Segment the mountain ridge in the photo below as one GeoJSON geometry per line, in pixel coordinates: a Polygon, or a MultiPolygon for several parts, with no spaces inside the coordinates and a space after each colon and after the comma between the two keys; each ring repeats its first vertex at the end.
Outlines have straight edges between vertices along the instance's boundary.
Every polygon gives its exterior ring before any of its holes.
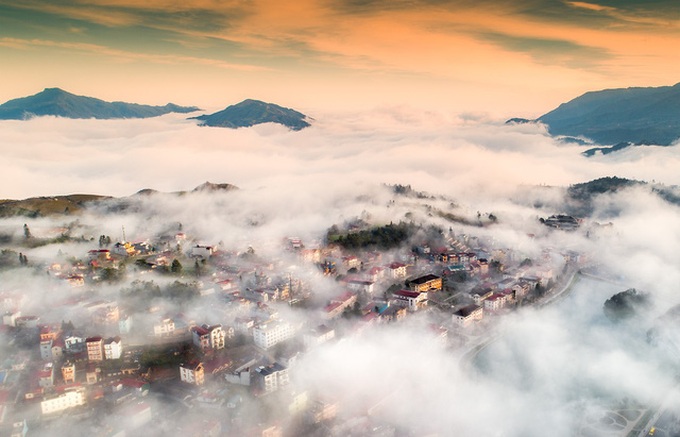
{"type": "Polygon", "coordinates": [[[517,123],[536,122],[545,124],[550,135],[580,138],[587,138],[602,146],[619,146],[614,151],[621,149],[624,143],[635,145],[655,145],[668,146],[680,137],[680,83],[671,86],[614,88],[587,92],[565,103],[533,120],[513,118],[505,123],[517,123]]]}
{"type": "Polygon", "coordinates": [[[75,119],[115,119],[138,118],[149,118],[172,113],[188,113],[201,110],[196,106],[184,107],[171,103],[161,106],[144,105],[135,103],[119,102],[108,102],[97,98],[77,95],[66,91],[60,88],[45,88],[44,90],[34,95],[12,99],[0,105],[0,120],[24,120],[41,116],[54,116],[75,119]]]}

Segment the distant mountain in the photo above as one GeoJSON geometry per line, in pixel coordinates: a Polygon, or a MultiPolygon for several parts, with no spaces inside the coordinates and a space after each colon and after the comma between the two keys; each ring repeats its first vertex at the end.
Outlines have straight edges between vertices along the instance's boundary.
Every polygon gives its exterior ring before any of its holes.
{"type": "Polygon", "coordinates": [[[192,192],[210,192],[225,191],[229,191],[239,189],[234,185],[226,183],[220,183],[218,184],[209,182],[205,182],[192,190],[192,192]]]}
{"type": "Polygon", "coordinates": [[[40,93],[27,97],[10,100],[0,106],[0,119],[7,120],[19,120],[46,115],[77,119],[87,119],[92,118],[101,119],[140,118],[154,117],[170,113],[188,113],[198,111],[198,107],[184,107],[169,103],[164,106],[152,106],[121,102],[108,102],[95,98],[75,95],[58,88],[47,88],[40,93]]]}
{"type": "MultiPolygon", "coordinates": [[[[589,92],[568,102],[532,121],[544,123],[552,136],[586,137],[601,145],[620,145],[627,143],[642,145],[669,145],[680,137],[680,83],[673,86],[615,89],[589,92]]],[[[514,118],[507,123],[520,123],[530,121],[514,118]]]]}
{"type": "Polygon", "coordinates": [[[225,127],[230,128],[249,127],[258,124],[271,122],[281,124],[292,130],[297,131],[310,126],[306,115],[291,109],[282,107],[274,104],[251,99],[247,99],[237,104],[232,105],[221,111],[208,115],[204,115],[192,118],[202,121],[201,125],[215,127],[225,127]]]}
{"type": "Polygon", "coordinates": [[[104,207],[101,211],[120,211],[129,208],[135,201],[156,195],[175,196],[183,196],[195,193],[207,193],[226,192],[240,189],[236,185],[225,183],[214,183],[206,182],[189,191],[163,192],[148,188],[141,190],[131,196],[118,198],[109,196],[85,194],[77,194],[60,196],[38,197],[20,200],[0,199],[0,217],[22,216],[33,217],[41,217],[57,215],[68,215],[77,214],[88,207],[104,207]]]}
{"type": "Polygon", "coordinates": [[[86,207],[87,204],[98,202],[112,198],[108,196],[81,194],[47,197],[39,197],[20,200],[0,200],[0,217],[19,216],[37,217],[67,214],[76,214],[86,207]]]}

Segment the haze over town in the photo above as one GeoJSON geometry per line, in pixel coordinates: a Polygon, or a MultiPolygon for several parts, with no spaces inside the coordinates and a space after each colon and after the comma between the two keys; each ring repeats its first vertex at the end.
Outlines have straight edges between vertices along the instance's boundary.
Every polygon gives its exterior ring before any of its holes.
{"type": "Polygon", "coordinates": [[[50,86],[111,101],[199,106],[205,110],[143,119],[72,119],[50,116],[0,121],[0,155],[4,156],[0,208],[0,430],[11,436],[97,435],[394,436],[616,436],[680,434],[677,368],[680,351],[678,315],[680,272],[680,156],[677,145],[647,145],[586,157],[580,139],[553,137],[541,123],[505,123],[509,117],[534,118],[587,91],[615,87],[673,85],[678,55],[678,8],[668,2],[487,1],[235,2],[153,0],[142,5],[126,0],[28,1],[17,4],[0,0],[0,55],[4,61],[0,101],[26,96],[50,86]],[[262,99],[304,112],[311,126],[295,131],[274,122],[236,129],[203,126],[188,117],[219,110],[247,98],[262,99]]]}

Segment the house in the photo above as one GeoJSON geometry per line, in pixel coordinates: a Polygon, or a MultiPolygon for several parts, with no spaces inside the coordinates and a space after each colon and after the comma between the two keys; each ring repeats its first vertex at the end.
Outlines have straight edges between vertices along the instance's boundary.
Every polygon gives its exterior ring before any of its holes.
{"type": "Polygon", "coordinates": [[[197,361],[193,361],[188,363],[183,363],[179,365],[180,375],[180,380],[189,384],[195,385],[199,386],[204,384],[204,368],[203,363],[197,361]]]}
{"type": "Polygon", "coordinates": [[[459,326],[466,328],[476,321],[479,321],[483,319],[483,307],[476,305],[468,305],[459,309],[453,313],[453,321],[459,326]]]}
{"type": "Polygon", "coordinates": [[[422,293],[417,291],[405,290],[400,290],[393,293],[393,299],[396,304],[400,306],[408,308],[411,311],[415,311],[427,305],[427,293],[422,293]]]}
{"type": "Polygon", "coordinates": [[[409,286],[413,291],[422,292],[441,290],[443,285],[442,278],[439,276],[432,274],[428,274],[409,281],[408,280],[409,286]]]}
{"type": "Polygon", "coordinates": [[[195,326],[191,328],[193,344],[200,348],[202,351],[222,349],[225,347],[225,333],[222,328],[222,324],[212,325],[203,324],[202,326],[195,326]]]}
{"type": "Polygon", "coordinates": [[[257,325],[253,329],[253,337],[255,345],[263,349],[268,349],[279,343],[287,340],[291,338],[295,335],[295,330],[289,323],[281,321],[274,321],[257,325]]]}

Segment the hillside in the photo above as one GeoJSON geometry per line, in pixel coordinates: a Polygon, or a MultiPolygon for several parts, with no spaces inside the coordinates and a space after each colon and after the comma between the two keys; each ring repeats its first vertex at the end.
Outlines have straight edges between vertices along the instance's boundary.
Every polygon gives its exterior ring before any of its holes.
{"type": "Polygon", "coordinates": [[[297,131],[310,126],[306,115],[292,109],[286,108],[273,104],[251,99],[247,99],[237,104],[228,107],[221,111],[208,115],[204,115],[192,118],[202,121],[201,126],[234,128],[247,127],[264,123],[277,123],[285,126],[292,130],[297,131]]]}
{"type": "Polygon", "coordinates": [[[169,113],[190,113],[200,109],[196,107],[184,107],[169,103],[164,106],[152,106],[121,102],[108,102],[95,98],[75,95],[58,88],[47,88],[40,93],[27,97],[10,100],[0,106],[0,119],[7,120],[23,120],[38,116],[55,116],[76,119],[87,119],[91,118],[100,119],[141,118],[155,117],[169,113]]]}
{"type": "Polygon", "coordinates": [[[660,145],[669,145],[680,137],[680,83],[673,86],[622,88],[588,92],[533,120],[527,120],[518,118],[510,119],[507,123],[519,123],[531,121],[544,123],[551,135],[588,138],[601,145],[620,145],[612,151],[623,149],[625,143],[645,145],[653,144],[660,145]]]}

